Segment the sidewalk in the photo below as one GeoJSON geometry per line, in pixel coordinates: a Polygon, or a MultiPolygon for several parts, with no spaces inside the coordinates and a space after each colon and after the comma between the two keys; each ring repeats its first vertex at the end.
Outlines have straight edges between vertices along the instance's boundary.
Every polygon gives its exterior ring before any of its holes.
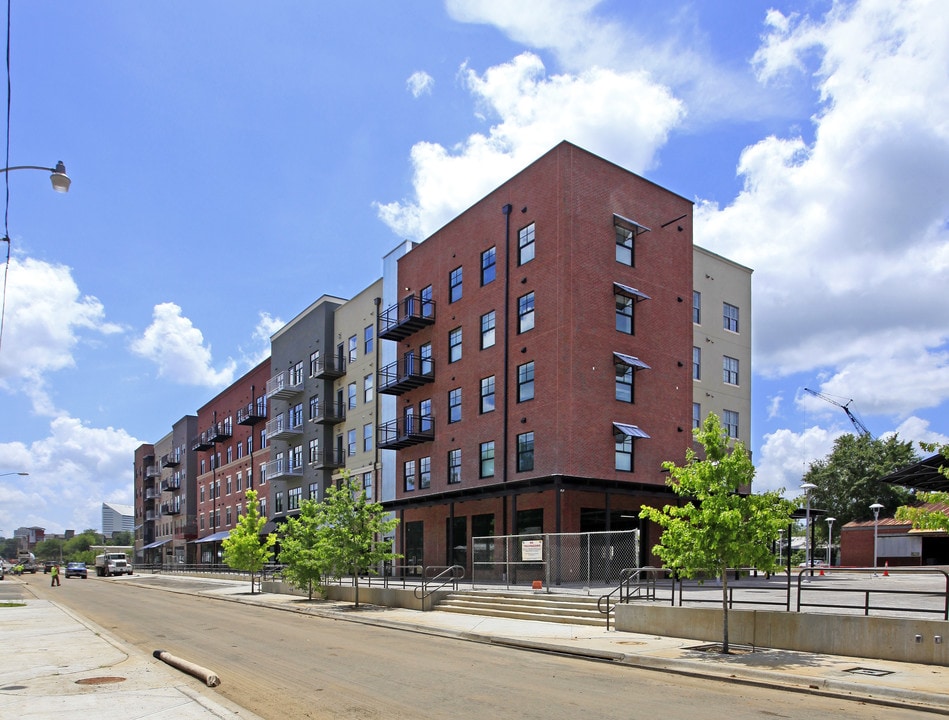
{"type": "MultiPolygon", "coordinates": [[[[809,692],[884,705],[923,708],[949,715],[949,667],[935,666],[764,649],[733,648],[729,656],[697,649],[703,642],[605,630],[587,626],[503,619],[434,611],[427,612],[362,605],[357,612],[350,603],[314,601],[292,595],[248,594],[248,582],[161,575],[137,575],[113,580],[134,583],[163,591],[212,596],[224,601],[254,604],[283,610],[536,651],[553,652],[667,672],[809,692]]],[[[4,645],[0,668],[0,717],[45,718],[68,706],[75,716],[94,708],[93,716],[106,720],[133,717],[122,712],[122,706],[135,707],[139,718],[146,703],[155,710],[148,718],[254,718],[247,711],[217,703],[201,683],[131,649],[101,630],[48,601],[27,600],[27,606],[14,614],[0,611],[0,634],[4,645]],[[121,675],[125,682],[90,687],[75,684],[78,679],[121,675]],[[37,650],[36,627],[49,639],[37,650]]]]}

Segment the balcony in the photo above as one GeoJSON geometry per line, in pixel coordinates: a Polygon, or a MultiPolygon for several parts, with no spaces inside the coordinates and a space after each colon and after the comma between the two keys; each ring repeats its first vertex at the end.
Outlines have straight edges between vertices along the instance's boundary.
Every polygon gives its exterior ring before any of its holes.
{"type": "Polygon", "coordinates": [[[397,341],[402,340],[425,327],[435,323],[435,302],[428,299],[423,300],[420,296],[410,295],[397,304],[388,308],[380,315],[378,323],[378,334],[380,338],[397,341]]]}
{"type": "Polygon", "coordinates": [[[432,358],[420,358],[411,353],[405,355],[399,360],[382,368],[379,373],[379,393],[393,395],[400,395],[424,384],[434,382],[434,362],[432,358]]]}
{"type": "Polygon", "coordinates": [[[174,451],[174,452],[166,454],[161,457],[161,467],[165,468],[172,467],[177,467],[181,461],[179,449],[174,451]]]}
{"type": "Polygon", "coordinates": [[[145,490],[144,497],[147,500],[154,500],[160,498],[161,494],[161,490],[156,488],[150,488],[145,490]]]}
{"type": "Polygon", "coordinates": [[[292,373],[289,371],[282,371],[268,380],[266,386],[266,398],[291,399],[303,391],[304,387],[302,374],[292,373]]]}
{"type": "Polygon", "coordinates": [[[278,415],[266,423],[266,433],[268,440],[277,440],[293,438],[301,435],[303,430],[302,417],[295,421],[289,411],[278,415]]]}
{"type": "Polygon", "coordinates": [[[202,433],[191,440],[191,449],[194,451],[203,451],[212,448],[214,444],[209,438],[206,433],[202,433]]]}
{"type": "Polygon", "coordinates": [[[176,498],[172,501],[162,504],[161,509],[162,515],[176,515],[181,513],[181,507],[180,498],[176,498]]]}
{"type": "Polygon", "coordinates": [[[232,437],[232,429],[230,420],[227,420],[222,422],[214,423],[205,433],[211,443],[215,443],[222,442],[232,437]]]}
{"type": "Polygon", "coordinates": [[[145,468],[145,478],[154,478],[160,476],[160,468],[155,465],[150,465],[145,468]]]}
{"type": "Polygon", "coordinates": [[[164,491],[175,490],[180,489],[181,485],[180,476],[176,476],[171,477],[167,478],[161,482],[161,490],[164,491]]]}
{"type": "Polygon", "coordinates": [[[346,360],[342,358],[331,358],[321,359],[315,362],[313,370],[313,377],[321,379],[333,379],[341,377],[346,374],[346,360]]]}
{"type": "Polygon", "coordinates": [[[145,521],[150,522],[155,521],[158,517],[158,513],[149,509],[145,514],[145,521]]]}
{"type": "Polygon", "coordinates": [[[288,478],[302,477],[303,471],[302,466],[292,466],[286,458],[278,458],[267,463],[266,468],[266,477],[267,481],[273,481],[288,478]]]}
{"type": "Polygon", "coordinates": [[[321,470],[324,469],[339,469],[345,467],[345,451],[336,450],[317,452],[312,464],[314,468],[321,470]]]}
{"type": "Polygon", "coordinates": [[[345,420],[346,408],[344,403],[320,402],[314,409],[315,414],[311,421],[320,424],[326,425],[339,423],[345,420]]]}
{"type": "Polygon", "coordinates": [[[266,403],[263,398],[259,398],[256,402],[250,403],[246,406],[238,409],[237,414],[237,423],[241,425],[254,425],[266,419],[266,403]]]}
{"type": "Polygon", "coordinates": [[[434,440],[434,418],[430,415],[424,416],[409,416],[379,425],[378,440],[378,446],[382,449],[400,449],[416,445],[434,440]]]}

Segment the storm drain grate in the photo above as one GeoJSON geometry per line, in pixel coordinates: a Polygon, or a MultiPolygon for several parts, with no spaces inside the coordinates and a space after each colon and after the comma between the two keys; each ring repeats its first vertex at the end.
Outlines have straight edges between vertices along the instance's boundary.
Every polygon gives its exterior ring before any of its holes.
{"type": "Polygon", "coordinates": [[[846,670],[845,672],[853,674],[880,677],[892,674],[893,671],[889,671],[870,668],[857,667],[846,670]]]}

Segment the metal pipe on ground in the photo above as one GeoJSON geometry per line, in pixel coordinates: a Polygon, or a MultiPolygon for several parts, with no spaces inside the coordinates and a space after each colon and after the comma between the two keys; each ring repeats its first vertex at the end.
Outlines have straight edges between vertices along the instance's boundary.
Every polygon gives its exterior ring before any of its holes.
{"type": "Polygon", "coordinates": [[[153,652],[153,657],[166,663],[201,680],[209,687],[216,687],[221,683],[220,679],[215,673],[208,669],[173,655],[163,650],[157,650],[153,652]]]}

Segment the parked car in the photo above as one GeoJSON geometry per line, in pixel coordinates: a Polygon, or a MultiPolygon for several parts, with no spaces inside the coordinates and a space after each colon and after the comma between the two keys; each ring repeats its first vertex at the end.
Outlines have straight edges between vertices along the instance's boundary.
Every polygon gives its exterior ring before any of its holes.
{"type": "MultiPolygon", "coordinates": [[[[821,560],[813,560],[813,558],[810,562],[810,566],[816,568],[825,566],[825,561],[821,560]]],[[[808,562],[803,562],[799,564],[799,568],[804,568],[808,567],[808,562]]]]}
{"type": "Polygon", "coordinates": [[[66,567],[65,572],[65,578],[78,577],[85,579],[87,578],[87,568],[85,562],[69,562],[66,567]]]}
{"type": "Polygon", "coordinates": [[[48,574],[54,565],[56,564],[55,561],[49,560],[45,561],[44,562],[44,574],[48,574]]]}

